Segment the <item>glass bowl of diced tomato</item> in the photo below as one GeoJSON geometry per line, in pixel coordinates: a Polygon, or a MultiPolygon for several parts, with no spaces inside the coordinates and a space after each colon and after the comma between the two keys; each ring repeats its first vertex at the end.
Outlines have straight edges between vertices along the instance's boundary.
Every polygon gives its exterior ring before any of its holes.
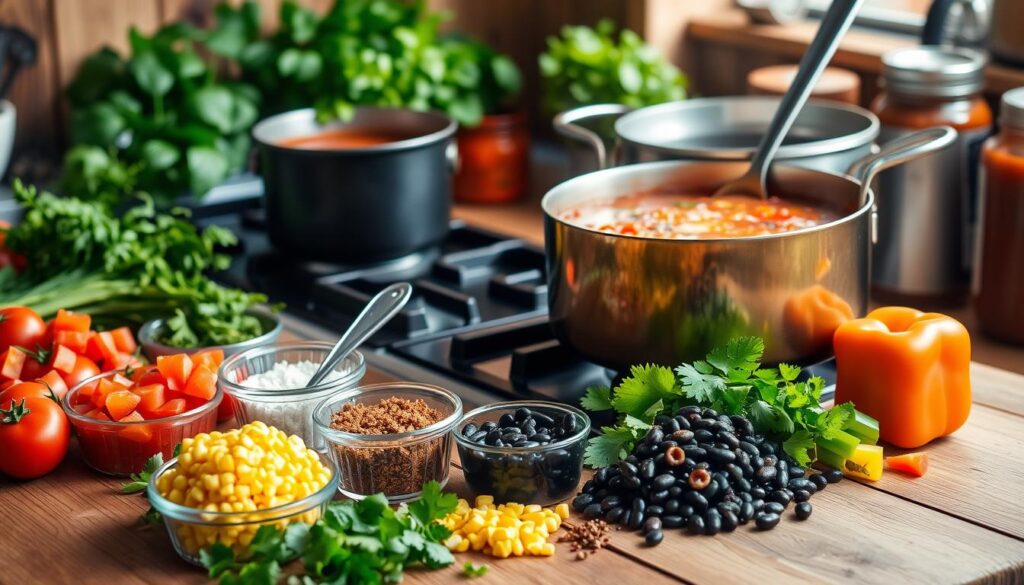
{"type": "Polygon", "coordinates": [[[84,460],[93,469],[109,475],[126,476],[140,471],[148,459],[158,453],[170,460],[176,447],[183,439],[214,430],[217,424],[217,412],[224,395],[217,383],[217,371],[224,355],[218,350],[208,350],[191,355],[181,354],[159,357],[155,364],[106,372],[88,379],[69,390],[62,401],[62,406],[77,436],[84,460]]]}

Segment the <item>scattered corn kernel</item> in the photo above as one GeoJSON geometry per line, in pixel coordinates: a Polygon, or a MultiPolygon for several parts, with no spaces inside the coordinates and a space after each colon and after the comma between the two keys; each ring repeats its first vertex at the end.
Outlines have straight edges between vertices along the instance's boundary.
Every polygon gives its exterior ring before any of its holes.
{"type": "Polygon", "coordinates": [[[452,535],[444,543],[452,552],[464,552],[468,550],[481,551],[491,556],[502,558],[513,556],[549,556],[554,554],[554,545],[548,541],[549,535],[558,530],[562,522],[569,514],[568,505],[562,504],[553,509],[545,509],[538,505],[526,505],[514,503],[495,505],[492,496],[482,495],[477,497],[472,508],[466,500],[459,500],[456,510],[439,522],[452,530],[452,535]]]}
{"type": "MultiPolygon", "coordinates": [[[[281,528],[293,521],[315,522],[319,516],[319,509],[306,510],[289,517],[261,523],[259,515],[247,516],[247,523],[241,523],[237,517],[223,519],[218,513],[249,513],[297,501],[323,488],[331,478],[331,471],[323,465],[319,457],[296,436],[289,437],[282,431],[259,422],[253,422],[238,429],[225,432],[201,433],[182,442],[182,450],[176,466],[157,478],[157,488],[160,494],[176,503],[208,512],[204,519],[208,524],[179,523],[176,529],[182,546],[188,553],[196,555],[199,551],[219,541],[240,553],[244,552],[262,524],[271,524],[281,528]]],[[[447,543],[452,550],[466,550],[472,541],[453,535],[447,543]]]]}

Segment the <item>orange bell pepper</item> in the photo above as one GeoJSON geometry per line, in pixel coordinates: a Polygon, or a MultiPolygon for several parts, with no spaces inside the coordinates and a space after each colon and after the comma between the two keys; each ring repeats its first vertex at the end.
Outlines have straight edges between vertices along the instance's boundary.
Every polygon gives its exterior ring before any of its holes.
{"type": "Polygon", "coordinates": [[[906,307],[884,307],[872,311],[865,318],[849,321],[839,326],[834,337],[837,375],[835,403],[853,402],[857,409],[880,421],[880,439],[901,448],[917,448],[936,438],[950,434],[962,426],[969,414],[971,403],[969,367],[970,361],[970,339],[967,329],[953,318],[935,313],[926,313],[906,307]]]}

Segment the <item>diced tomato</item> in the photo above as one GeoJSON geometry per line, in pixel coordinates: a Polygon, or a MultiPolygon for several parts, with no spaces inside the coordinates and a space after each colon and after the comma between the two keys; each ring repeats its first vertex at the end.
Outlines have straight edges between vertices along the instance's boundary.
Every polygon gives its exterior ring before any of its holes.
{"type": "Polygon", "coordinates": [[[88,333],[91,326],[91,318],[88,314],[80,313],[74,313],[60,308],[52,322],[52,330],[56,338],[56,334],[60,332],[73,332],[88,333]]]}
{"type": "Polygon", "coordinates": [[[69,331],[59,331],[54,334],[54,343],[62,345],[67,347],[78,354],[85,354],[90,335],[89,332],[69,331]]]}
{"type": "Polygon", "coordinates": [[[110,417],[101,409],[95,408],[85,413],[85,417],[86,416],[100,420],[111,421],[110,417]]]}
{"type": "Polygon", "coordinates": [[[157,382],[162,384],[162,377],[156,369],[155,364],[146,364],[133,369],[130,377],[134,383],[143,385],[157,382]],[[160,378],[156,381],[142,382],[141,380],[151,373],[155,373],[160,378]]]}
{"type": "Polygon", "coordinates": [[[222,423],[232,419],[234,417],[235,403],[233,398],[225,393],[222,397],[222,402],[218,405],[217,416],[217,422],[222,423]]]}
{"type": "MultiPolygon", "coordinates": [[[[152,432],[147,424],[134,424],[123,428],[118,432],[119,436],[126,439],[134,442],[143,443],[149,442],[152,437],[152,432]]],[[[116,420],[123,423],[138,423],[147,420],[135,410],[125,416],[116,420]]]]}
{"type": "Polygon", "coordinates": [[[888,469],[894,470],[906,473],[915,477],[922,477],[927,472],[928,466],[928,457],[927,452],[915,452],[901,455],[886,457],[885,464],[888,469]]]}
{"type": "Polygon", "coordinates": [[[73,373],[77,363],[78,354],[67,346],[57,344],[53,348],[49,364],[51,368],[65,374],[73,373]]]}
{"type": "Polygon", "coordinates": [[[184,395],[184,399],[186,404],[186,411],[190,411],[203,406],[210,402],[206,399],[189,395],[184,395]]]}
{"type": "Polygon", "coordinates": [[[216,392],[217,382],[217,376],[216,371],[204,366],[193,370],[184,389],[184,393],[189,396],[200,398],[206,401],[212,399],[216,392]]]}
{"type": "Polygon", "coordinates": [[[108,331],[96,332],[91,341],[95,342],[103,362],[103,370],[108,371],[119,368],[116,364],[118,360],[118,351],[112,333],[108,331]]]}
{"type": "Polygon", "coordinates": [[[12,345],[0,355],[0,378],[15,379],[19,378],[27,356],[25,352],[12,345]]]}
{"type": "Polygon", "coordinates": [[[86,404],[76,404],[72,406],[72,409],[78,413],[87,416],[91,416],[91,413],[96,410],[91,404],[86,404]]]}
{"type": "Polygon", "coordinates": [[[129,378],[120,373],[118,373],[111,376],[111,380],[115,383],[119,384],[123,386],[127,389],[133,386],[133,381],[129,378]]]}
{"type": "Polygon", "coordinates": [[[157,367],[167,380],[169,388],[172,381],[178,387],[174,389],[184,390],[193,368],[192,362],[190,358],[187,354],[177,354],[168,356],[158,356],[157,361],[157,367]]]}
{"type": "Polygon", "coordinates": [[[107,394],[105,400],[105,406],[107,411],[112,418],[119,420],[134,412],[141,400],[140,396],[128,390],[119,390],[107,394]]]}
{"type": "Polygon", "coordinates": [[[103,351],[100,347],[100,340],[96,332],[90,332],[86,348],[84,355],[94,362],[101,362],[104,357],[103,351]]]}
{"type": "Polygon", "coordinates": [[[152,418],[162,418],[174,416],[185,412],[186,408],[186,399],[179,398],[170,400],[154,411],[152,418]]]}
{"type": "Polygon", "coordinates": [[[119,391],[127,390],[127,387],[117,383],[108,378],[103,378],[99,380],[95,389],[92,393],[92,403],[98,408],[104,408],[106,404],[106,399],[109,394],[119,391]]]}
{"type": "Polygon", "coordinates": [[[212,371],[216,372],[224,359],[224,354],[222,349],[218,348],[212,348],[199,351],[191,356],[193,363],[193,367],[197,368],[204,365],[209,367],[212,371]]]}
{"type": "MultiPolygon", "coordinates": [[[[62,375],[69,388],[73,388],[84,381],[100,373],[99,367],[90,359],[83,355],[78,355],[74,372],[62,375]]],[[[91,391],[83,393],[88,395],[91,391]]]]}
{"type": "Polygon", "coordinates": [[[134,353],[138,347],[136,341],[135,337],[130,328],[125,326],[109,331],[112,337],[116,348],[118,351],[130,354],[134,353]]]}
{"type": "Polygon", "coordinates": [[[68,390],[68,386],[62,376],[56,370],[52,370],[36,380],[48,387],[58,398],[63,399],[68,390]]]}
{"type": "Polygon", "coordinates": [[[140,414],[147,418],[153,418],[155,413],[166,401],[165,387],[161,384],[153,384],[144,386],[138,386],[132,389],[140,398],[137,408],[140,414]]]}

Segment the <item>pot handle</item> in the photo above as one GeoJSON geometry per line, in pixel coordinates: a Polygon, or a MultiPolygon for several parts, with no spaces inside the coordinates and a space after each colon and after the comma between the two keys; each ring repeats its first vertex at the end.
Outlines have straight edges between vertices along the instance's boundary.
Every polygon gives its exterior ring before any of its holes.
{"type": "Polygon", "coordinates": [[[604,169],[608,167],[608,158],[604,142],[598,134],[578,124],[582,120],[595,117],[616,116],[630,112],[634,108],[618,104],[596,104],[579,107],[557,114],[553,120],[553,126],[556,131],[564,136],[587,143],[593,148],[598,160],[598,169],[604,169]]]}
{"type": "Polygon", "coordinates": [[[846,172],[860,182],[860,187],[858,208],[864,205],[871,182],[880,171],[946,148],[956,140],[957,132],[949,126],[940,126],[908,134],[890,141],[883,145],[878,152],[864,157],[854,162],[846,172]]]}

